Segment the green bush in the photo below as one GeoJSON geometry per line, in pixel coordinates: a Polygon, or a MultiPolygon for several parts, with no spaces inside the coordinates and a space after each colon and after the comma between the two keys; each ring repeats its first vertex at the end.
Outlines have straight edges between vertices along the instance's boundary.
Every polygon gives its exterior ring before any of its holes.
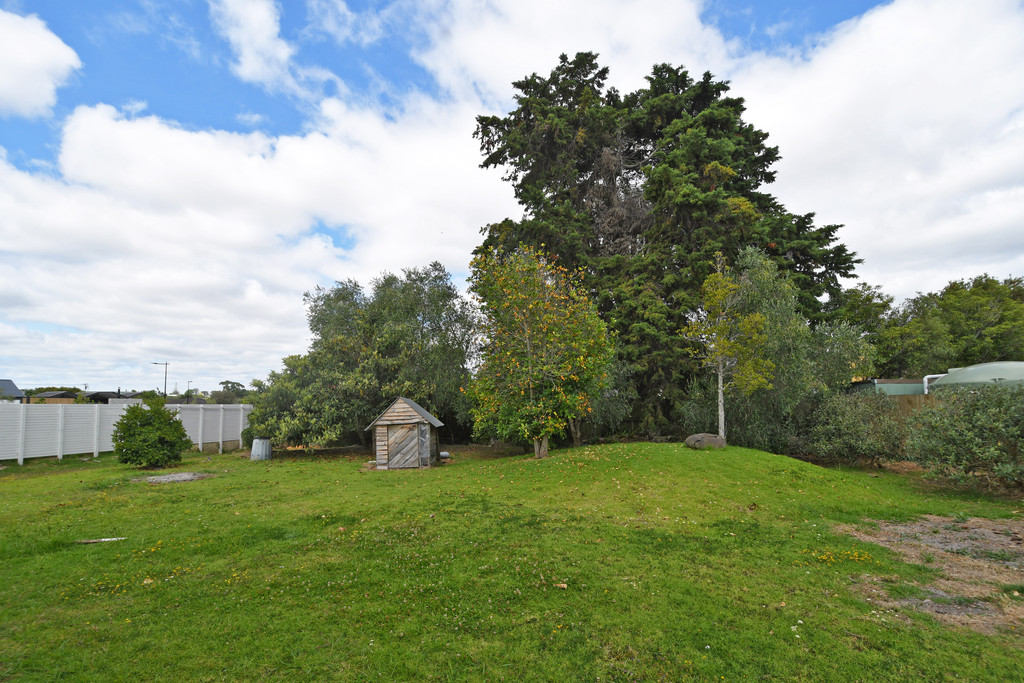
{"type": "Polygon", "coordinates": [[[810,442],[813,453],[823,460],[840,463],[855,463],[865,459],[877,465],[881,460],[892,459],[902,455],[905,429],[900,417],[897,402],[885,395],[870,393],[832,393],[824,398],[813,415],[810,442]]]}
{"type": "Polygon", "coordinates": [[[129,406],[115,425],[113,433],[114,445],[114,452],[119,462],[146,467],[163,467],[173,463],[180,462],[182,453],[191,448],[192,443],[187,435],[184,427],[174,414],[166,409],[162,398],[146,398],[144,404],[129,406]]]}
{"type": "Polygon", "coordinates": [[[912,459],[933,469],[934,473],[960,483],[979,483],[985,486],[1024,488],[1024,387],[989,385],[975,388],[955,387],[937,389],[934,401],[912,414],[908,427],[907,450],[912,459]]]}
{"type": "Polygon", "coordinates": [[[247,449],[251,449],[253,443],[254,437],[253,427],[249,426],[241,431],[241,447],[247,449]]]}

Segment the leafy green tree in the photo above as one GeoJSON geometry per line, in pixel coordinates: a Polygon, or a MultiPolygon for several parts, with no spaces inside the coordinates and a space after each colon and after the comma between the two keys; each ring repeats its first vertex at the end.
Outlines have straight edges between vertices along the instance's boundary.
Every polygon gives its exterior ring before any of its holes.
{"type": "Polygon", "coordinates": [[[477,402],[474,411],[477,434],[533,441],[536,458],[547,457],[550,437],[564,433],[567,426],[592,412],[594,398],[603,390],[612,351],[605,325],[579,283],[578,276],[551,262],[527,246],[508,254],[478,255],[471,264],[471,291],[479,298],[482,314],[484,343],[481,363],[471,390],[477,402]]]}
{"type": "Polygon", "coordinates": [[[876,336],[886,320],[893,312],[893,297],[884,293],[879,285],[873,286],[863,282],[854,287],[849,288],[831,296],[824,306],[831,320],[858,326],[868,337],[874,344],[876,336]]]}
{"type": "MultiPolygon", "coordinates": [[[[733,320],[755,315],[761,322],[755,346],[757,362],[772,365],[770,386],[761,386],[755,391],[744,391],[738,386],[726,386],[726,420],[731,426],[731,443],[778,452],[794,452],[802,449],[802,442],[817,403],[829,393],[848,387],[852,377],[871,371],[871,349],[858,328],[842,323],[823,323],[813,328],[799,310],[798,291],[785,272],[780,272],[773,260],[758,249],[748,248],[741,252],[732,278],[735,287],[730,294],[733,320]]],[[[684,400],[680,401],[679,414],[692,426],[704,430],[711,420],[700,404],[713,402],[716,389],[698,380],[687,385],[684,400]]]]}
{"type": "Polygon", "coordinates": [[[766,145],[767,134],[743,121],[743,99],[728,96],[729,86],[706,73],[696,80],[684,69],[663,64],[653,67],[645,88],[623,96],[605,85],[608,75],[593,53],[579,53],[571,60],[564,54],[547,78],[535,74],[514,83],[516,108],[506,116],[478,116],[476,133],[484,158],[482,166],[502,168],[523,208],[523,216],[488,225],[478,254],[514,252],[520,244],[531,245],[570,269],[585,268],[592,298],[616,337],[636,394],[634,420],[654,432],[666,427],[694,367],[686,347],[678,343],[677,331],[700,304],[700,286],[709,275],[715,251],[733,260],[746,246],[758,246],[794,279],[801,313],[815,325],[828,318],[819,298],[842,290],[838,279],[849,276],[858,260],[835,238],[839,226],[814,227],[813,215],[794,216],[761,187],[774,179],[773,165],[779,158],[777,149],[766,145]]]}
{"type": "Polygon", "coordinates": [[[192,444],[183,425],[174,414],[165,408],[163,399],[159,397],[149,397],[141,404],[129,405],[113,429],[114,452],[119,462],[144,467],[164,467],[173,463],[180,462],[182,453],[190,449],[192,444]]]}
{"type": "Polygon", "coordinates": [[[740,287],[719,251],[716,255],[716,270],[706,279],[702,288],[702,307],[683,330],[684,337],[698,346],[691,352],[701,360],[703,365],[714,369],[717,379],[718,436],[726,440],[725,392],[727,388],[735,388],[745,394],[761,389],[770,389],[775,364],[765,357],[762,350],[767,339],[764,331],[766,323],[765,316],[759,312],[741,312],[739,295],[740,287]]]}
{"type": "Polygon", "coordinates": [[[40,393],[51,392],[67,392],[77,394],[83,390],[77,387],[55,386],[45,386],[41,387],[37,387],[32,389],[26,389],[22,392],[29,396],[34,396],[40,393]]]}
{"type": "Polygon", "coordinates": [[[219,383],[222,389],[211,392],[210,397],[212,403],[219,404],[231,404],[243,401],[247,393],[245,386],[238,382],[230,380],[225,380],[219,383]]]}
{"type": "Polygon", "coordinates": [[[420,403],[453,429],[470,422],[469,401],[460,390],[468,381],[474,346],[475,314],[470,303],[460,295],[443,266],[436,262],[425,268],[404,270],[402,277],[386,273],[372,282],[372,291],[367,295],[355,281],[338,282],[331,288],[319,287],[305,295],[309,325],[313,340],[308,354],[285,358],[283,370],[255,383],[254,410],[250,420],[254,427],[286,442],[304,444],[329,442],[354,437],[365,440],[364,428],[397,396],[406,396],[420,403]]]}
{"type": "Polygon", "coordinates": [[[792,282],[792,275],[776,267],[775,262],[757,249],[749,248],[740,253],[737,267],[743,275],[741,293],[745,310],[761,312],[765,316],[767,341],[762,351],[776,366],[772,388],[738,397],[733,402],[735,423],[741,430],[743,445],[779,452],[793,452],[802,449],[802,440],[817,403],[829,393],[847,388],[854,377],[869,374],[872,370],[872,350],[859,328],[844,323],[821,323],[814,327],[802,313],[799,301],[799,290],[792,282]]]}
{"type": "Polygon", "coordinates": [[[951,281],[940,293],[919,294],[891,312],[872,338],[878,350],[879,372],[888,377],[917,377],[946,371],[949,367],[959,367],[987,362],[1024,358],[1024,282],[1018,277],[1000,281],[986,274],[971,279],[951,281]]]}

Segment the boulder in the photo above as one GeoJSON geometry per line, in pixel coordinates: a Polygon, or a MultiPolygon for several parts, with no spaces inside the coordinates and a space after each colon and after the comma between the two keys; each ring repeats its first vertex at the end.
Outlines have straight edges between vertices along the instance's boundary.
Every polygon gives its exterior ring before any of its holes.
{"type": "Polygon", "coordinates": [[[715,434],[703,433],[690,435],[685,441],[686,446],[700,450],[708,448],[723,448],[727,445],[724,439],[715,434]]]}

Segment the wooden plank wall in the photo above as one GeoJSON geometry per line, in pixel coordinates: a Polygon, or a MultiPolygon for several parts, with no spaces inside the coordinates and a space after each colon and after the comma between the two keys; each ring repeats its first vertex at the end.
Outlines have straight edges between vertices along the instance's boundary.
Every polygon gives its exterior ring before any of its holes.
{"type": "Polygon", "coordinates": [[[388,428],[388,469],[407,468],[415,468],[420,466],[420,425],[395,425],[388,428]]]}
{"type": "Polygon", "coordinates": [[[375,452],[377,469],[387,469],[388,459],[388,449],[387,426],[378,424],[375,428],[375,452]]]}
{"type": "Polygon", "coordinates": [[[921,408],[927,403],[933,402],[934,398],[933,394],[915,394],[913,395],[894,395],[890,397],[897,401],[901,414],[905,416],[921,408]]]}
{"type": "Polygon", "coordinates": [[[391,408],[382,415],[377,422],[378,425],[419,423],[425,422],[423,417],[404,401],[397,401],[391,408]]]}

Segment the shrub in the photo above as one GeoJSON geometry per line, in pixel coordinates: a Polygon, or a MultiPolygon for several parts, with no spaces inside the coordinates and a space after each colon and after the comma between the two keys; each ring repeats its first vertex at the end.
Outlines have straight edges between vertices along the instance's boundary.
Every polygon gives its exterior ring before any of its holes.
{"type": "Polygon", "coordinates": [[[810,445],[817,456],[830,462],[854,463],[867,458],[872,464],[899,456],[903,452],[904,427],[900,417],[897,403],[885,395],[870,393],[832,393],[824,398],[813,415],[811,432],[810,445]]]}
{"type": "Polygon", "coordinates": [[[114,445],[114,452],[119,462],[146,467],[162,467],[181,461],[181,454],[193,445],[187,435],[184,427],[174,414],[166,409],[161,398],[146,398],[144,404],[129,406],[115,425],[113,433],[114,445]]]}
{"type": "Polygon", "coordinates": [[[909,423],[907,447],[912,460],[933,468],[936,474],[960,483],[975,482],[985,485],[1024,487],[1024,386],[987,385],[976,388],[954,387],[937,389],[934,401],[912,414],[909,423]]]}
{"type": "Polygon", "coordinates": [[[254,436],[253,428],[250,425],[241,431],[241,447],[247,449],[251,449],[253,444],[254,436]]]}

